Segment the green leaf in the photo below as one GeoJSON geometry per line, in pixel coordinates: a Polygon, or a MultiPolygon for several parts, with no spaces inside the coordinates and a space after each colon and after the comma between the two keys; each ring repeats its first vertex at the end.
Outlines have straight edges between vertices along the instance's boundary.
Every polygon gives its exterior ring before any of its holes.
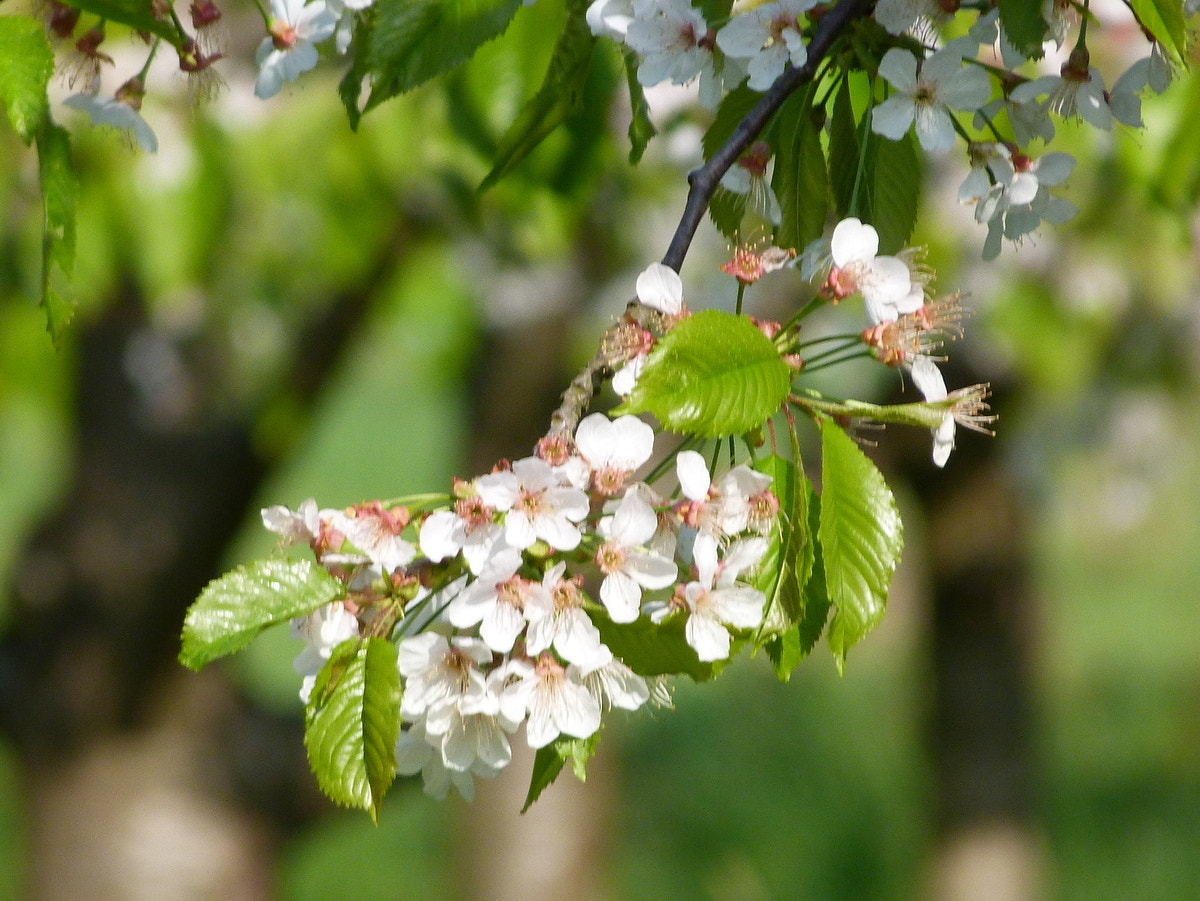
{"type": "Polygon", "coordinates": [[[337,804],[368,810],[376,821],[380,805],[395,775],[395,746],[399,736],[401,688],[396,646],[385,639],[374,637],[365,640],[353,638],[338,646],[318,676],[306,715],[305,744],[311,767],[323,792],[337,804]]]}
{"type": "Polygon", "coordinates": [[[1046,31],[1046,25],[1041,12],[1042,5],[1041,0],[999,0],[998,5],[1001,23],[1008,38],[1017,50],[1023,55],[1031,59],[1040,59],[1043,55],[1042,45],[1046,31]]]}
{"type": "Polygon", "coordinates": [[[92,13],[106,20],[122,23],[136,30],[147,32],[162,37],[175,46],[180,45],[185,38],[170,20],[159,19],[153,12],[153,0],[63,0],[69,5],[80,10],[92,13]]]}
{"type": "Polygon", "coordinates": [[[587,77],[595,40],[586,21],[587,3],[582,0],[569,0],[565,25],[553,52],[543,83],[536,95],[526,104],[500,141],[492,169],[483,180],[479,188],[481,192],[489,188],[521,162],[543,139],[579,107],[587,77]]]}
{"type": "Polygon", "coordinates": [[[1186,94],[1182,99],[1175,118],[1175,129],[1157,163],[1157,171],[1151,183],[1151,190],[1154,197],[1169,208],[1183,213],[1191,210],[1200,198],[1200,130],[1195,124],[1200,118],[1200,77],[1187,79],[1185,87],[1186,94]]]}
{"type": "Polygon", "coordinates": [[[646,677],[665,675],[687,675],[699,683],[711,679],[726,661],[701,662],[693,648],[686,642],[685,631],[686,616],[678,615],[668,617],[659,625],[644,616],[632,623],[613,623],[604,612],[595,612],[590,616],[601,634],[602,642],[627,666],[637,674],[646,677]]]}
{"type": "Polygon", "coordinates": [[[762,95],[743,84],[722,98],[713,120],[702,138],[702,153],[707,162],[728,140],[749,111],[762,100],[762,95]]]}
{"type": "Polygon", "coordinates": [[[828,210],[828,180],[819,129],[813,119],[810,91],[793,95],[779,113],[780,140],[771,184],[781,207],[782,221],[776,231],[775,244],[780,247],[801,249],[822,234],[828,210]]]}
{"type": "Polygon", "coordinates": [[[829,178],[837,218],[841,219],[856,213],[869,219],[869,211],[862,209],[854,211],[854,190],[860,159],[860,148],[848,77],[843,77],[834,100],[833,110],[829,122],[829,178]]]}
{"type": "Polygon", "coordinates": [[[536,754],[532,770],[530,786],[521,812],[525,813],[540,796],[544,789],[554,782],[568,760],[572,763],[572,771],[581,782],[586,781],[585,763],[594,753],[599,741],[600,731],[587,738],[581,739],[564,736],[539,749],[536,754]]]}
{"type": "Polygon", "coordinates": [[[41,124],[48,117],[47,85],[54,69],[53,52],[46,38],[44,25],[26,15],[0,16],[0,100],[4,103],[11,125],[27,146],[32,142],[41,124]]]}
{"type": "Polygon", "coordinates": [[[39,178],[43,204],[42,277],[42,304],[47,316],[47,327],[53,341],[58,346],[75,309],[75,301],[63,295],[55,283],[68,281],[73,270],[76,236],[76,204],[79,188],[71,159],[69,137],[65,130],[51,122],[47,115],[37,133],[39,178]]]}
{"type": "Polygon", "coordinates": [[[830,419],[821,422],[823,469],[818,539],[821,545],[824,576],[830,600],[837,608],[828,632],[828,641],[841,670],[847,651],[879,622],[883,615],[889,583],[898,563],[902,547],[902,528],[895,500],[879,471],[847,434],[830,419]]]}
{"type": "Polygon", "coordinates": [[[184,622],[180,660],[183,665],[195,670],[212,661],[241,649],[266,627],[308,614],[344,595],[342,584],[316,563],[308,560],[293,561],[271,558],[248,563],[209,583],[189,609],[184,622]]]}
{"type": "Polygon", "coordinates": [[[1186,24],[1183,12],[1183,5],[1176,0],[1130,0],[1130,6],[1139,21],[1154,37],[1157,41],[1170,51],[1177,62],[1184,63],[1187,55],[1187,43],[1186,24]]]}
{"type": "MultiPolygon", "coordinates": [[[[808,577],[803,584],[803,601],[804,615],[796,629],[801,656],[808,656],[820,638],[828,619],[831,604],[826,583],[822,550],[819,542],[815,539],[812,543],[813,561],[808,577]]],[[[809,535],[815,538],[819,534],[820,514],[820,499],[809,482],[807,486],[808,501],[809,535]]]]}
{"type": "Polygon", "coordinates": [[[630,397],[618,408],[621,413],[652,412],[665,427],[677,432],[711,438],[742,434],[759,426],[777,411],[790,390],[790,371],[773,344],[745,317],[718,310],[705,310],[682,320],[655,345],[630,397]]]}
{"type": "Polygon", "coordinates": [[[650,140],[658,133],[651,119],[643,88],[637,80],[638,55],[627,49],[623,52],[624,65],[630,98],[631,118],[628,133],[631,144],[629,160],[632,165],[639,162],[650,140]]]}
{"type": "Polygon", "coordinates": [[[471,57],[481,45],[503,34],[521,5],[521,0],[378,0],[373,5],[368,27],[357,38],[363,42],[361,62],[357,59],[350,75],[357,76],[359,85],[342,83],[341,95],[349,113],[352,104],[357,112],[361,79],[370,78],[370,91],[363,113],[456,67],[471,57]]]}
{"type": "Polygon", "coordinates": [[[775,454],[755,463],[754,469],[772,477],[771,489],[780,502],[779,516],[767,551],[759,565],[759,575],[754,585],[768,598],[763,621],[758,634],[760,640],[775,634],[782,634],[796,624],[803,614],[801,588],[812,566],[812,547],[808,534],[806,476],[790,461],[775,454]]]}
{"type": "Polygon", "coordinates": [[[900,141],[879,139],[872,142],[872,224],[879,234],[879,253],[894,254],[905,246],[915,224],[921,192],[923,169],[923,155],[918,153],[914,131],[910,130],[900,141]]]}

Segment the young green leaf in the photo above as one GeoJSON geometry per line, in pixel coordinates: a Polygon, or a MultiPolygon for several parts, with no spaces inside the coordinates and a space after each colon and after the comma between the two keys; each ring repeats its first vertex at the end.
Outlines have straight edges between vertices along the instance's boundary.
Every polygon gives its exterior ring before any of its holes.
{"type": "Polygon", "coordinates": [[[879,471],[844,431],[830,419],[821,423],[823,476],[818,537],[821,545],[823,568],[829,599],[837,608],[828,632],[828,641],[841,670],[848,650],[878,623],[883,614],[890,580],[898,563],[902,547],[902,528],[895,500],[879,471]]]}
{"type": "Polygon", "coordinates": [[[399,737],[401,688],[396,647],[386,639],[375,637],[364,639],[350,639],[336,648],[317,679],[306,716],[305,744],[311,767],[323,792],[337,804],[365,809],[376,819],[384,796],[395,775],[395,745],[399,737]]]}
{"type": "Polygon", "coordinates": [[[743,434],[759,426],[777,411],[790,390],[790,372],[773,343],[745,317],[718,310],[705,310],[682,320],[660,340],[648,358],[633,392],[617,411],[624,413],[652,412],[665,427],[676,432],[712,438],[743,434]]]}
{"type": "Polygon", "coordinates": [[[184,622],[180,662],[193,670],[245,647],[251,639],[266,627],[308,614],[343,595],[343,585],[316,563],[308,560],[293,561],[273,558],[248,563],[209,583],[189,609],[184,622]]]}
{"type": "Polygon", "coordinates": [[[803,616],[802,584],[811,569],[812,555],[811,541],[808,534],[806,478],[791,461],[775,454],[756,462],[754,469],[772,477],[771,489],[780,502],[779,518],[770,538],[769,549],[760,564],[756,586],[767,597],[767,606],[758,635],[760,641],[788,631],[803,616]]]}
{"type": "Polygon", "coordinates": [[[371,25],[358,36],[364,47],[361,61],[356,57],[353,74],[357,75],[359,85],[343,83],[341,94],[349,112],[351,102],[356,110],[362,78],[370,79],[370,91],[363,113],[369,111],[388,99],[408,91],[454,68],[470,58],[480,46],[504,33],[521,4],[521,0],[378,0],[372,5],[371,25]]]}
{"type": "Polygon", "coordinates": [[[47,85],[54,68],[53,53],[46,38],[43,25],[30,17],[18,15],[0,17],[0,91],[0,100],[4,103],[8,117],[14,129],[27,146],[32,142],[41,124],[48,114],[47,85]]]}
{"type": "Polygon", "coordinates": [[[47,315],[47,328],[56,347],[74,313],[75,301],[61,294],[56,284],[60,280],[64,283],[70,278],[74,262],[76,231],[76,202],[80,188],[71,161],[69,137],[65,130],[51,122],[47,115],[37,132],[39,178],[43,202],[42,291],[41,303],[47,315]]]}
{"type": "Polygon", "coordinates": [[[583,93],[595,40],[586,21],[587,3],[582,0],[569,0],[565,25],[554,50],[542,85],[537,94],[526,104],[500,141],[493,167],[480,185],[481,192],[492,186],[524,159],[543,139],[577,109],[583,93]]]}

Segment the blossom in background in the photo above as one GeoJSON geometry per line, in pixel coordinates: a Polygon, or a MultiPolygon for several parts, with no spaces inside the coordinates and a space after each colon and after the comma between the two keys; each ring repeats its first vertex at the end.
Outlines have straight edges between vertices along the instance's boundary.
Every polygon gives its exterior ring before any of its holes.
{"type": "Polygon", "coordinates": [[[713,55],[714,39],[702,14],[686,0],[635,0],[633,18],[628,23],[624,37],[628,46],[642,57],[637,74],[638,83],[647,87],[666,81],[683,85],[699,77],[701,100],[708,106],[715,106],[720,97],[721,83],[717,75],[713,55]]]}
{"type": "Polygon", "coordinates": [[[412,562],[416,555],[416,548],[400,535],[409,523],[409,511],[404,506],[388,510],[377,500],[333,515],[332,523],[357,548],[386,573],[390,573],[412,562]]]}
{"type": "Polygon", "coordinates": [[[766,91],[782,73],[787,65],[801,66],[807,61],[807,50],[800,31],[799,18],[816,5],[815,0],[776,0],[735,16],[716,35],[716,45],[730,58],[747,61],[748,86],[755,91],[766,91]]]}
{"type": "Polygon", "coordinates": [[[782,221],[782,212],[770,184],[773,159],[769,145],[763,141],[755,141],[727,171],[720,181],[721,188],[746,198],[747,208],[777,226],[782,221]]]}
{"type": "Polygon", "coordinates": [[[585,16],[591,32],[598,37],[609,37],[622,42],[634,17],[634,0],[594,0],[589,6],[585,16]]]}
{"type": "Polygon", "coordinates": [[[1099,72],[1089,65],[1089,55],[1086,48],[1080,47],[1071,53],[1067,61],[1062,65],[1059,75],[1046,75],[1019,85],[1010,92],[1010,99],[1017,104],[1033,102],[1040,97],[1046,97],[1040,104],[1044,110],[1054,113],[1064,119],[1079,117],[1094,127],[1109,131],[1112,126],[1113,113],[1109,106],[1103,79],[1099,72]]]}
{"type": "Polygon", "coordinates": [[[352,39],[355,14],[371,6],[374,0],[326,0],[328,10],[336,21],[334,34],[335,38],[335,48],[339,54],[345,54],[352,39]]]}
{"type": "Polygon", "coordinates": [[[991,87],[989,78],[983,69],[973,66],[964,66],[962,56],[953,50],[943,49],[932,54],[920,63],[910,51],[892,47],[884,56],[879,65],[879,74],[896,89],[895,93],[872,111],[871,127],[873,131],[892,140],[900,140],[914,124],[921,147],[928,151],[945,151],[955,143],[955,132],[949,109],[975,111],[988,101],[991,87]]]}
{"type": "Polygon", "coordinates": [[[149,153],[157,152],[158,145],[156,134],[139,113],[144,92],[141,80],[133,77],[119,89],[114,97],[102,98],[93,93],[76,94],[64,99],[64,105],[87,113],[94,125],[106,125],[128,132],[141,149],[149,153]]]}
{"type": "Polygon", "coordinates": [[[338,21],[323,0],[314,0],[306,5],[303,0],[271,0],[271,14],[268,24],[268,36],[261,42],[255,57],[259,70],[254,93],[261,99],[267,99],[278,93],[284,82],[296,80],[301,74],[314,68],[318,60],[318,54],[314,44],[333,36],[338,21]]]}

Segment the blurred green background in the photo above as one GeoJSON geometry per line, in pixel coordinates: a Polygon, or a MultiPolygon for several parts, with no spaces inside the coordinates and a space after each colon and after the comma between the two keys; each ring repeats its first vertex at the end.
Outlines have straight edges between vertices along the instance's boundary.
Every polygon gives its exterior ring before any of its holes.
{"type": "MultiPolygon", "coordinates": [[[[582,792],[565,776],[523,820],[516,817],[530,760],[515,762],[505,788],[482,785],[475,803],[430,801],[409,781],[396,785],[379,822],[327,807],[304,774],[292,643],[280,629],[229,665],[192,677],[171,664],[181,593],[199,585],[164,575],[190,553],[209,562],[200,582],[273,546],[257,522],[258,507],[316,497],[324,507],[435,489],[529,449],[562,387],[629,296],[636,272],[665,248],[698,135],[692,108],[660,106],[662,134],[638,169],[627,166],[618,59],[597,57],[583,113],[489,194],[474,194],[503,128],[538,85],[560,8],[539,3],[446,84],[385,104],[352,135],[335,98],[336,73],[317,72],[268,105],[248,102],[250,72],[231,66],[227,93],[202,112],[181,112],[172,75],[151,83],[145,110],[163,145],[154,158],[134,153],[110,134],[79,127],[74,141],[83,184],[75,287],[82,307],[61,351],[52,348],[33,300],[39,239],[35,159],[6,131],[0,143],[0,559],[5,640],[0,645],[0,898],[350,898],[906,899],[923,898],[1185,899],[1200,885],[1200,348],[1190,116],[1200,105],[1195,79],[1146,107],[1147,134],[1064,133],[1081,162],[1068,187],[1081,215],[984,267],[977,261],[984,234],[952,201],[965,167],[936,160],[920,234],[945,290],[961,287],[973,312],[952,373],[994,384],[1002,417],[995,440],[966,435],[944,473],[928,463],[928,437],[891,430],[870,437],[904,509],[909,541],[885,625],[853,654],[843,679],[821,648],[782,686],[763,660],[743,661],[710,686],[677,685],[674,708],[613,720],[582,792]],[[184,539],[209,498],[230,495],[203,555],[184,539]],[[174,471],[193,493],[126,491],[140,476],[174,471]],[[947,629],[946,592],[961,597],[965,617],[947,629]],[[988,616],[971,618],[974,590],[986,591],[988,616]],[[187,472],[192,450],[213,468],[187,472]]],[[[706,237],[683,273],[695,306],[727,304],[733,292],[715,271],[724,245],[706,237]]],[[[762,303],[794,305],[804,289],[786,273],[764,289],[762,303]]],[[[874,370],[860,375],[882,397],[897,387],[874,370]]]]}

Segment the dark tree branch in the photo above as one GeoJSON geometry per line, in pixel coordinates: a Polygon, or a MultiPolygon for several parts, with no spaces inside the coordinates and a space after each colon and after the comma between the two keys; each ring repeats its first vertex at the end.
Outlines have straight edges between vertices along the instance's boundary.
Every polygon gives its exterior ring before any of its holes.
{"type": "Polygon", "coordinates": [[[820,18],[813,40],[808,45],[806,62],[798,68],[789,66],[763,96],[756,106],[741,120],[728,140],[706,163],[688,174],[690,189],[681,219],[662,262],[666,266],[679,271],[714,193],[722,177],[756,138],[772,117],[797,88],[811,81],[817,69],[837,40],[852,22],[869,14],[873,9],[875,0],[842,0],[820,18]]]}

